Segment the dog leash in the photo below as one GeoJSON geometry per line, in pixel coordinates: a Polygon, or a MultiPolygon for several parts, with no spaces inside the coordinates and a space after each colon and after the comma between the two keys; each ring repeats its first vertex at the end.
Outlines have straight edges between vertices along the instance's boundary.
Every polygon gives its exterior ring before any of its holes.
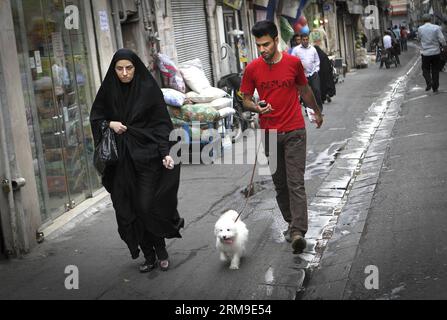
{"type": "Polygon", "coordinates": [[[260,141],[256,152],[255,161],[253,167],[251,178],[249,183],[248,190],[245,197],[246,197],[246,200],[244,205],[242,209],[235,220],[235,224],[236,223],[244,211],[248,203],[250,194],[252,189],[253,189],[253,183],[255,171],[257,163],[258,155],[261,144],[261,141],[260,141]]]}

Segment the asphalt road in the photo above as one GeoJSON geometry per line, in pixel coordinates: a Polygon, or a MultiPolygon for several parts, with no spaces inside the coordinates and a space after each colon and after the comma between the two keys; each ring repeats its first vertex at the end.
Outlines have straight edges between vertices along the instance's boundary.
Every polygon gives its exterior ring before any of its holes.
{"type": "Polygon", "coordinates": [[[447,232],[445,227],[447,223],[447,168],[446,164],[447,154],[447,112],[445,100],[447,96],[447,73],[441,73],[440,93],[436,95],[424,91],[425,83],[419,70],[414,78],[410,80],[407,93],[392,134],[389,150],[386,156],[357,253],[349,275],[343,299],[447,299],[447,232]],[[368,265],[376,265],[378,274],[377,289],[367,290],[364,285],[366,276],[364,267],[368,265]]]}
{"type": "Polygon", "coordinates": [[[441,72],[440,94],[425,91],[425,83],[421,74],[420,61],[399,87],[366,154],[339,218],[336,227],[318,266],[313,271],[303,296],[305,300],[324,299],[371,299],[384,300],[407,299],[447,299],[447,271],[447,252],[445,227],[447,220],[445,215],[447,204],[445,199],[447,172],[445,165],[446,154],[447,112],[445,101],[447,75],[441,72]]]}

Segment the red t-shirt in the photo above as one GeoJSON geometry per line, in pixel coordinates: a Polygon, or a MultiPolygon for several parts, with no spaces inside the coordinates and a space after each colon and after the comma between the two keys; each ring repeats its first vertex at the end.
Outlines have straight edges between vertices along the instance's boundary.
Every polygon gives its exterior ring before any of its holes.
{"type": "Polygon", "coordinates": [[[241,92],[248,95],[253,95],[255,88],[257,89],[260,99],[265,101],[271,104],[274,111],[268,114],[260,115],[260,125],[262,129],[276,129],[280,132],[286,132],[298,129],[303,129],[305,125],[299,100],[298,85],[306,85],[307,81],[301,61],[298,57],[282,52],[283,56],[280,62],[272,65],[268,64],[260,57],[252,61],[245,69],[241,86],[241,92]]]}

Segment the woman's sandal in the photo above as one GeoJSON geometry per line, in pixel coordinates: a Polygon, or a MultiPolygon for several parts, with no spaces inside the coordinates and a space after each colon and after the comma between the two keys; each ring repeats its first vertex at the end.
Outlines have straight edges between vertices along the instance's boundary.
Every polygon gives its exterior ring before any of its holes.
{"type": "Polygon", "coordinates": [[[167,271],[169,268],[169,260],[161,260],[159,263],[160,269],[163,271],[167,271]]]}
{"type": "Polygon", "coordinates": [[[156,261],[150,262],[147,260],[142,264],[140,265],[139,270],[142,273],[146,273],[152,270],[156,267],[156,261]]]}

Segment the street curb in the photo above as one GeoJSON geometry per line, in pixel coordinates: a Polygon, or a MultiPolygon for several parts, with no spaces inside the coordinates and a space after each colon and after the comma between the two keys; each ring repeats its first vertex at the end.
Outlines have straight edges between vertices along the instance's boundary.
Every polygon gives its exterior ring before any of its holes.
{"type": "MultiPolygon", "coordinates": [[[[401,107],[404,102],[405,92],[408,81],[416,71],[420,63],[420,56],[409,61],[411,66],[406,74],[392,83],[392,90],[389,95],[372,104],[365,119],[358,125],[360,129],[365,122],[370,124],[371,131],[361,132],[352,138],[335,163],[333,168],[317,194],[327,195],[331,190],[343,191],[343,196],[339,192],[338,198],[320,198],[324,201],[333,203],[333,207],[325,208],[326,212],[331,211],[331,224],[326,227],[323,233],[323,239],[317,242],[317,254],[309,267],[309,279],[307,279],[307,285],[300,297],[304,300],[313,300],[318,299],[339,300],[345,298],[344,293],[353,261],[356,256],[362,234],[386,153],[390,143],[390,137],[401,107]],[[331,177],[332,170],[343,168],[345,178],[336,180],[331,177]],[[352,160],[347,162],[339,163],[344,159],[352,160]]],[[[316,208],[318,213],[319,204],[310,204],[310,211],[316,208]]],[[[340,175],[339,171],[336,176],[340,175]]]]}

